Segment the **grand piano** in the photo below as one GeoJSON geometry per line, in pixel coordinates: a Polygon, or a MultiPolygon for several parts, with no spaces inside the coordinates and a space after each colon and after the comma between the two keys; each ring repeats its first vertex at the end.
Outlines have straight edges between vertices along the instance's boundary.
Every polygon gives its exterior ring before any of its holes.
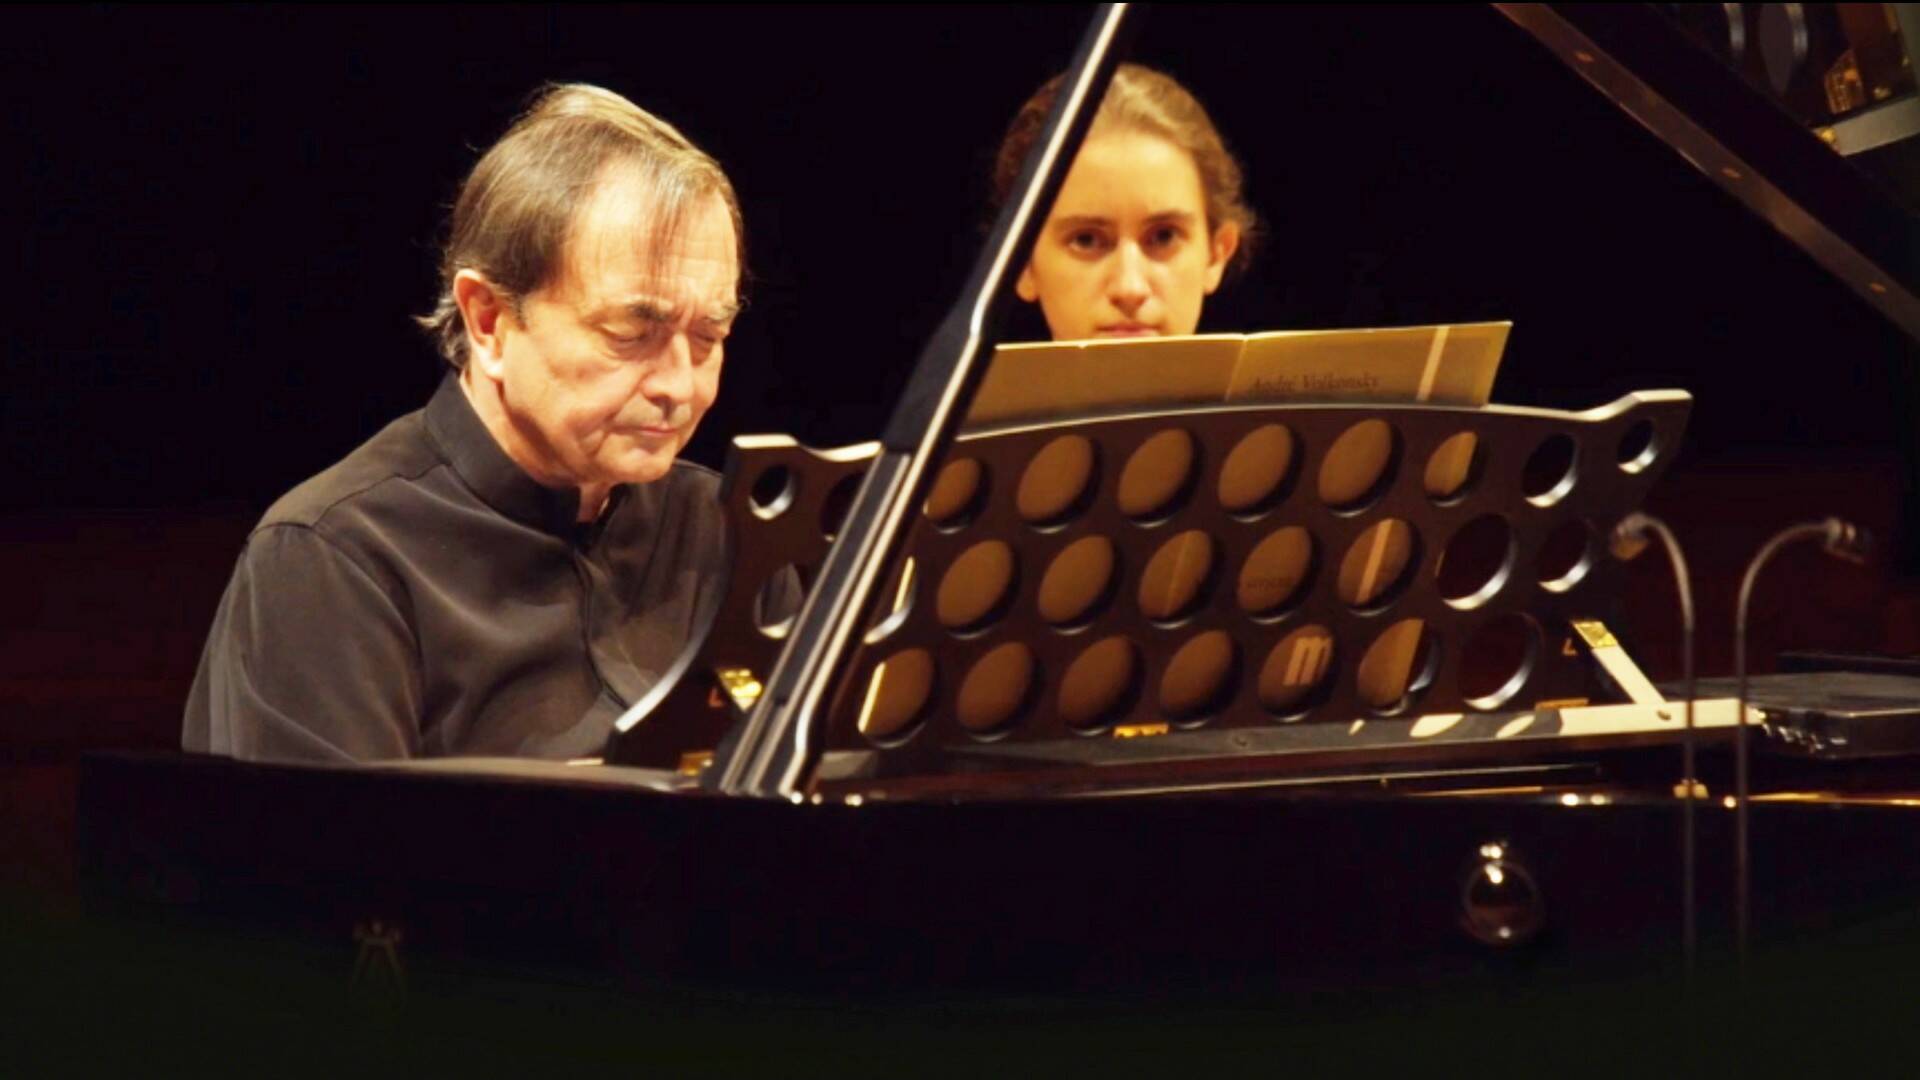
{"type": "MultiPolygon", "coordinates": [[[[752,623],[749,574],[703,644],[593,762],[450,760],[343,768],[260,765],[178,755],[101,754],[85,763],[80,801],[81,865],[89,895],[104,911],[355,944],[359,962],[469,965],[630,984],[659,979],[811,987],[1347,987],[1562,971],[1643,975],[1728,965],[1850,927],[1894,925],[1920,895],[1911,668],[1898,658],[1803,656],[1799,680],[1753,683],[1754,723],[1742,726],[1731,679],[1700,689],[1720,710],[1688,736],[1683,686],[1645,687],[1606,665],[1609,636],[1573,632],[1583,618],[1616,627],[1623,570],[1606,534],[1642,501],[1667,463],[1645,449],[1684,429],[1684,400],[1626,398],[1588,413],[1394,413],[1409,448],[1437,443],[1446,424],[1474,423],[1484,449],[1526,455],[1546,434],[1574,430],[1611,480],[1574,486],[1592,523],[1583,578],[1511,603],[1538,631],[1518,682],[1505,674],[1476,694],[1453,649],[1433,649],[1422,701],[1364,701],[1340,678],[1306,706],[1251,711],[1261,656],[1236,654],[1221,707],[1160,717],[1149,677],[1076,719],[1043,702],[1032,738],[913,738],[956,727],[952,693],[902,707],[887,727],[876,632],[912,553],[928,600],[907,630],[934,667],[987,656],[968,618],[940,625],[935,582],[966,551],[920,509],[954,460],[1019,461],[1041,450],[1040,435],[967,440],[955,415],[924,407],[992,351],[997,290],[993,246],[1018,250],[1020,221],[1004,218],[954,318],[936,332],[901,411],[869,460],[761,445],[729,473],[743,568],[799,560],[814,581],[808,607],[777,635],[752,623]],[[773,527],[752,464],[781,454],[823,494],[856,477],[844,516],[781,539],[772,563],[745,541],[773,527]],[[1582,726],[1611,706],[1631,712],[1626,727],[1582,726]],[[1729,748],[1741,729],[1752,741],[1751,777],[1729,748]]],[[[1920,333],[1914,217],[1841,143],[1861,139],[1883,154],[1901,142],[1848,123],[1912,102],[1911,77],[1843,116],[1814,123],[1768,100],[1755,74],[1806,66],[1819,33],[1787,25],[1784,61],[1769,53],[1783,5],[1748,6],[1724,27],[1668,9],[1499,4],[1502,15],[1814,259],[1906,334],[1920,333]]],[[[1369,414],[1357,404],[1276,416],[1327,442],[1369,414]]],[[[1254,420],[1214,411],[1190,420],[1217,459],[1254,420]]],[[[1458,613],[1423,578],[1399,595],[1437,630],[1458,613]]],[[[1092,86],[1119,53],[1095,23],[1076,63],[1092,86]]],[[[1341,611],[1330,575],[1321,603],[1339,649],[1373,612],[1341,611]]],[[[1448,519],[1412,490],[1381,496],[1442,537],[1448,519]]],[[[1555,489],[1525,490],[1518,471],[1485,497],[1521,508],[1555,489]]],[[[1329,511],[1321,523],[1336,554],[1366,522],[1329,511]]],[[[1114,415],[1080,430],[1117,441],[1148,420],[1114,415]]],[[[1512,526],[1529,559],[1553,532],[1544,522],[1512,526]]],[[[1032,201],[1043,206],[1048,165],[1034,161],[1032,201]]],[[[1074,117],[1061,115],[1057,149],[1075,145],[1074,117]]],[[[1167,661],[1150,643],[1142,656],[1156,678],[1167,661]]],[[[1410,573],[1434,577],[1438,550],[1410,573]]]]}

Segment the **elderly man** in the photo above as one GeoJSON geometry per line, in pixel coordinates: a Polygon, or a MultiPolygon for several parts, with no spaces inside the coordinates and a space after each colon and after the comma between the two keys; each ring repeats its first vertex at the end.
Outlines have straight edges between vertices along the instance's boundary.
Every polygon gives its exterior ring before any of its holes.
{"type": "Polygon", "coordinates": [[[430,401],[275,503],[251,534],[217,614],[186,709],[185,748],[261,760],[343,761],[463,754],[565,758],[598,752],[615,718],[668,668],[717,594],[723,535],[715,474],[675,459],[717,394],[725,340],[739,305],[742,235],[737,197],[717,164],[672,128],[615,94],[584,85],[549,89],[475,165],[454,207],[437,310],[423,320],[453,368],[430,401]]]}

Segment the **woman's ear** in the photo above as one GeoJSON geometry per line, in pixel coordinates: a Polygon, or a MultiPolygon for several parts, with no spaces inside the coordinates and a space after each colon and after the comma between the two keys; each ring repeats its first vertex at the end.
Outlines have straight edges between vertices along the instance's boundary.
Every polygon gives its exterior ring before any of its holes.
{"type": "Polygon", "coordinates": [[[1205,282],[1205,292],[1209,295],[1215,292],[1223,278],[1224,273],[1240,243],[1241,231],[1238,223],[1226,222],[1214,230],[1210,243],[1209,258],[1205,282]]]}
{"type": "Polygon", "coordinates": [[[1033,274],[1031,263],[1028,263],[1022,270],[1016,281],[1016,295],[1021,299],[1030,303],[1035,303],[1038,299],[1038,286],[1033,274]]]}

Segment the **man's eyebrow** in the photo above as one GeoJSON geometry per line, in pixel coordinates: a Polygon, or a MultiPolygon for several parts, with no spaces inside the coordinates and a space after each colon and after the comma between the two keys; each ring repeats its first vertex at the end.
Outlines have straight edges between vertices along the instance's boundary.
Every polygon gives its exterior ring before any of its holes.
{"type": "MultiPolygon", "coordinates": [[[[681,310],[678,304],[651,298],[639,298],[620,302],[617,306],[621,311],[631,317],[647,321],[672,323],[678,321],[681,310]]],[[[715,306],[699,316],[700,321],[719,327],[728,324],[739,314],[743,305],[736,300],[715,306]]]]}
{"type": "Polygon", "coordinates": [[[704,321],[714,325],[728,325],[739,315],[744,305],[737,300],[714,306],[703,317],[704,321]]]}
{"type": "Polygon", "coordinates": [[[649,321],[672,321],[677,314],[677,307],[669,302],[646,298],[624,300],[616,305],[622,312],[632,317],[649,321]]]}

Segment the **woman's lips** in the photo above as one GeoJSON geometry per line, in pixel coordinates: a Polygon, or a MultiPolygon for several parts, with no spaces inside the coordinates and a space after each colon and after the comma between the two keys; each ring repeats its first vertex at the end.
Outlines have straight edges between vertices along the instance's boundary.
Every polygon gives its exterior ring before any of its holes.
{"type": "Polygon", "coordinates": [[[1157,328],[1141,324],[1134,324],[1130,323],[1098,328],[1097,335],[1103,337],[1125,337],[1152,336],[1158,333],[1157,328]]]}

